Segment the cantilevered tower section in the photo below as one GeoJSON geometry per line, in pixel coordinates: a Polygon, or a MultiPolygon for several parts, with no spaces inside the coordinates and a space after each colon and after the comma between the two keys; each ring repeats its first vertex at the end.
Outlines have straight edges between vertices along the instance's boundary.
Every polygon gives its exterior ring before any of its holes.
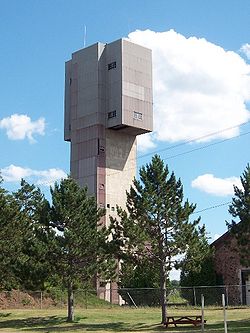
{"type": "Polygon", "coordinates": [[[107,216],[102,223],[108,223],[108,215],[114,215],[116,204],[125,208],[126,200],[126,192],[129,188],[136,173],[136,136],[145,133],[152,131],[153,118],[152,109],[152,63],[151,50],[130,42],[124,38],[108,44],[97,43],[89,47],[80,50],[72,54],[72,59],[66,62],[65,89],[65,119],[64,138],[71,143],[70,171],[72,176],[82,186],[87,186],[90,194],[95,195],[99,206],[107,208],[107,216]]]}
{"type": "MultiPolygon", "coordinates": [[[[116,216],[116,205],[126,208],[126,192],[129,188],[136,174],[136,136],[145,133],[152,131],[153,118],[152,109],[152,63],[151,50],[130,42],[124,38],[108,44],[97,43],[89,47],[80,50],[72,54],[72,59],[66,62],[65,89],[65,116],[64,139],[71,142],[70,172],[72,177],[82,186],[87,186],[89,194],[94,195],[99,206],[106,208],[107,215],[102,219],[102,223],[107,225],[109,221],[109,215],[116,216]]],[[[103,283],[103,294],[99,296],[117,303],[118,293],[107,295],[107,291],[112,285],[103,283]]]]}

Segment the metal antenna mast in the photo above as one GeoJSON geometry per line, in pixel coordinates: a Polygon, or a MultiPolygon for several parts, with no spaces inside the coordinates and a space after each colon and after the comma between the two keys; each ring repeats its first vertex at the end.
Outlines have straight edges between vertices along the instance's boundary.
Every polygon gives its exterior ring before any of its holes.
{"type": "Polygon", "coordinates": [[[86,25],[84,25],[84,49],[86,45],[86,31],[87,33],[86,25]]]}

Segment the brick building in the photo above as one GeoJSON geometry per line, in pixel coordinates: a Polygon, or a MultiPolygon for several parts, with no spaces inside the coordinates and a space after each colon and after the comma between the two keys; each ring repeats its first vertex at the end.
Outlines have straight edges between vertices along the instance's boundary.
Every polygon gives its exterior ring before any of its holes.
{"type": "Polygon", "coordinates": [[[237,250],[237,241],[231,233],[227,232],[211,244],[214,248],[215,252],[215,269],[217,274],[222,280],[224,285],[228,286],[228,297],[230,301],[230,304],[243,304],[250,305],[250,267],[246,267],[242,266],[240,262],[240,258],[239,254],[237,250]]]}

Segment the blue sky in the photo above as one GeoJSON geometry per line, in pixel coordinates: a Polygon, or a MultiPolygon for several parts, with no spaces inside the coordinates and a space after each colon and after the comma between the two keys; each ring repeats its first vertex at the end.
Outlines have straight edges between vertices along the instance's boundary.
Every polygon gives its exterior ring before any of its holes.
{"type": "Polygon", "coordinates": [[[249,161],[250,115],[249,109],[250,91],[250,19],[250,2],[246,0],[203,1],[195,0],[156,1],[142,0],[111,1],[45,0],[1,0],[0,23],[0,41],[1,45],[0,62],[1,71],[0,92],[0,168],[5,180],[4,185],[9,190],[17,189],[20,176],[41,186],[42,190],[47,193],[49,184],[69,172],[69,144],[63,141],[64,65],[73,52],[83,47],[84,39],[84,26],[86,26],[86,47],[96,42],[109,42],[124,37],[151,48],[153,52],[155,131],[151,136],[139,138],[138,166],[150,161],[153,152],[158,152],[183,183],[185,195],[192,202],[197,203],[197,211],[204,210],[200,214],[212,239],[226,231],[225,220],[230,218],[227,213],[228,205],[206,210],[204,209],[230,202],[232,195],[232,184],[238,184],[238,179],[249,161]]]}

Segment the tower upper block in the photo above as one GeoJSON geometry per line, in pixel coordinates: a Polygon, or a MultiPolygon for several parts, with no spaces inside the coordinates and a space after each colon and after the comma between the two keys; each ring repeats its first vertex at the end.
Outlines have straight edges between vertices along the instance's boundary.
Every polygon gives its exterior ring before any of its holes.
{"type": "Polygon", "coordinates": [[[151,50],[123,39],[107,44],[97,43],[91,46],[73,53],[72,59],[66,63],[65,91],[65,130],[64,135],[66,141],[71,141],[72,130],[85,128],[96,125],[103,125],[106,129],[110,129],[132,135],[137,135],[152,131],[153,122],[152,107],[152,61],[151,50]]]}

